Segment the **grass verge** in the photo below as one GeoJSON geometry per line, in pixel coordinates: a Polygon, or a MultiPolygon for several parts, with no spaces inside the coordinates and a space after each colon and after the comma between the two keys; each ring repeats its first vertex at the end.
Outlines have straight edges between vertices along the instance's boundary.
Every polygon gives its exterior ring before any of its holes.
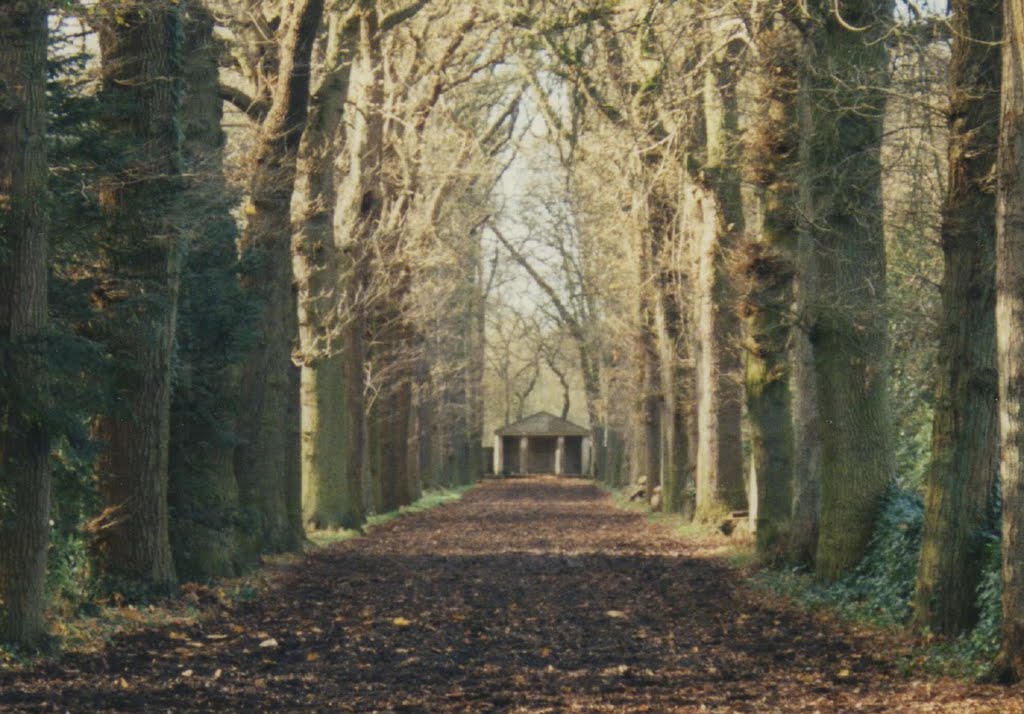
{"type": "Polygon", "coordinates": [[[431,489],[424,491],[420,499],[399,509],[379,514],[370,515],[362,533],[356,530],[343,529],[337,530],[319,530],[307,532],[307,537],[311,544],[316,548],[324,547],[358,537],[370,531],[374,528],[407,514],[422,512],[459,499],[474,486],[469,485],[452,488],[442,489],[431,489]]]}
{"type": "Polygon", "coordinates": [[[630,501],[629,496],[629,487],[620,489],[597,483],[600,488],[609,494],[614,504],[621,509],[643,514],[648,522],[668,529],[677,537],[688,542],[693,547],[695,555],[721,559],[737,569],[747,569],[756,563],[756,555],[754,551],[754,541],[747,528],[738,528],[729,535],[722,533],[717,522],[707,522],[684,518],[681,514],[652,511],[646,500],[630,501]]]}

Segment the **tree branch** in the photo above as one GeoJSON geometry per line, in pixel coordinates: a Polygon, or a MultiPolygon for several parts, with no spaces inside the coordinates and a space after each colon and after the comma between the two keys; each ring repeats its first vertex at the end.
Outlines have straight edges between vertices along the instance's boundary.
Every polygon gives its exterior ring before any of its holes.
{"type": "Polygon", "coordinates": [[[429,0],[417,0],[406,7],[396,10],[382,18],[380,24],[379,28],[382,33],[387,32],[404,22],[412,18],[429,3],[429,0]]]}
{"type": "Polygon", "coordinates": [[[234,87],[221,83],[218,91],[221,99],[228,102],[256,123],[261,123],[269,111],[270,107],[268,102],[251,97],[243,91],[234,87]]]}
{"type": "Polygon", "coordinates": [[[488,226],[512,257],[530,276],[541,290],[548,296],[560,319],[573,336],[581,343],[585,343],[585,337],[582,327],[579,322],[569,309],[564,304],[554,288],[545,280],[520,251],[513,246],[493,223],[489,223],[488,226]]]}

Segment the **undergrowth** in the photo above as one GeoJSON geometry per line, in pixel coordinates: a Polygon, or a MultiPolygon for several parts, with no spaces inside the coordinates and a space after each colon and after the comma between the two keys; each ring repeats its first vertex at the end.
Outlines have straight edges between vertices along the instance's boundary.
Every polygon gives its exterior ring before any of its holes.
{"type": "MultiPolygon", "coordinates": [[[[826,609],[844,619],[871,627],[905,632],[910,616],[923,529],[923,502],[917,488],[910,484],[892,484],[886,493],[867,554],[854,571],[840,581],[824,582],[801,570],[756,569],[749,575],[754,585],[784,596],[809,609],[826,609]]],[[[984,575],[977,594],[979,621],[972,631],[953,639],[926,638],[914,648],[904,665],[927,673],[973,678],[985,677],[998,650],[1001,607],[1000,553],[998,533],[987,533],[986,538],[984,575]]],[[[630,501],[626,491],[603,486],[619,508],[645,513],[648,520],[668,527],[679,537],[692,542],[718,542],[708,553],[723,559],[735,568],[746,569],[757,562],[749,535],[738,533],[728,540],[719,537],[715,527],[674,514],[651,512],[646,500],[630,501]]]]}
{"type": "MultiPolygon", "coordinates": [[[[887,491],[867,554],[851,574],[835,582],[823,582],[804,572],[793,570],[761,570],[752,577],[756,585],[787,596],[805,607],[827,609],[848,620],[885,629],[902,629],[909,620],[923,528],[923,502],[916,490],[894,485],[887,491]]],[[[983,676],[998,649],[1000,605],[999,545],[997,537],[991,536],[985,551],[985,574],[978,591],[979,623],[972,631],[958,638],[947,640],[927,640],[916,649],[907,665],[921,668],[927,672],[973,678],[983,676]]]]}

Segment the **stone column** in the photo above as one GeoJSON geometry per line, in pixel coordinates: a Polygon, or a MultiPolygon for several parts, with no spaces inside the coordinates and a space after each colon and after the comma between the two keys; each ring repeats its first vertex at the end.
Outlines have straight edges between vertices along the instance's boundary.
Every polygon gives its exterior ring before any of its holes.
{"type": "Polygon", "coordinates": [[[495,435],[494,439],[493,458],[493,471],[496,476],[500,476],[504,470],[503,453],[503,438],[499,435],[495,435]]]}
{"type": "Polygon", "coordinates": [[[519,474],[528,474],[528,463],[529,441],[528,436],[523,436],[520,438],[519,449],[519,474]]]}
{"type": "Polygon", "coordinates": [[[564,471],[565,460],[564,456],[565,452],[565,436],[557,436],[557,443],[555,455],[555,471],[556,475],[562,475],[564,471]]]}

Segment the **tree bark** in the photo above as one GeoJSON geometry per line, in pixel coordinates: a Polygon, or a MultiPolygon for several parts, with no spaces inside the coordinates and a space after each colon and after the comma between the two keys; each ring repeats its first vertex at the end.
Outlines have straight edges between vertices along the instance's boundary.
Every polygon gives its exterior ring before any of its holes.
{"type": "Polygon", "coordinates": [[[238,409],[238,368],[254,325],[238,279],[236,245],[239,230],[232,214],[236,198],[226,184],[222,161],[225,137],[221,125],[223,109],[219,91],[219,48],[214,38],[214,16],[199,2],[190,2],[185,8],[184,89],[181,117],[188,176],[180,222],[192,242],[184,265],[177,332],[175,387],[171,399],[169,477],[170,537],[177,574],[184,580],[202,580],[236,575],[255,564],[255,553],[241,553],[238,490],[233,461],[238,409]]]}
{"type": "Polygon", "coordinates": [[[117,18],[104,21],[100,28],[104,96],[108,107],[107,126],[125,148],[124,169],[108,179],[100,200],[108,221],[104,245],[108,271],[102,280],[102,298],[110,331],[109,346],[114,355],[117,398],[113,412],[99,420],[96,434],[109,445],[100,462],[100,486],[110,518],[100,534],[105,566],[110,573],[150,587],[167,588],[175,579],[168,529],[168,474],[172,353],[177,322],[182,263],[186,252],[186,240],[177,222],[183,190],[181,128],[182,67],[181,45],[183,34],[181,7],[165,0],[144,0],[119,7],[117,18]]]}
{"type": "Polygon", "coordinates": [[[297,549],[302,542],[301,497],[301,458],[299,372],[292,359],[293,344],[298,338],[297,309],[292,267],[290,205],[295,182],[297,153],[308,112],[311,52],[323,12],[323,0],[292,0],[284,12],[277,47],[277,74],[269,110],[258,130],[248,191],[247,220],[240,243],[242,255],[251,265],[243,280],[260,304],[261,341],[243,366],[241,384],[240,443],[234,458],[241,500],[259,520],[253,534],[260,550],[277,551],[297,549]]]}
{"type": "Polygon", "coordinates": [[[356,107],[347,129],[349,165],[348,175],[339,193],[335,213],[335,233],[341,256],[341,290],[347,318],[343,330],[345,348],[346,396],[350,437],[345,481],[352,500],[358,495],[366,504],[363,482],[369,466],[371,447],[365,396],[366,380],[366,335],[368,327],[366,292],[369,286],[369,244],[377,229],[382,216],[383,198],[380,183],[383,136],[383,96],[382,53],[377,3],[373,0],[359,0],[359,37],[356,63],[366,79],[362,93],[354,99],[356,107]]]}
{"type": "Polygon", "coordinates": [[[942,304],[930,467],[927,471],[924,526],[914,601],[914,621],[917,627],[954,636],[969,629],[977,621],[976,593],[982,574],[982,531],[989,517],[998,453],[998,416],[995,329],[995,197],[991,179],[998,143],[1002,0],[953,0],[951,22],[953,40],[950,67],[949,160],[947,194],[943,208],[941,238],[946,263],[942,284],[942,304]]]}
{"type": "Polygon", "coordinates": [[[359,25],[335,10],[331,15],[326,62],[326,76],[312,97],[308,122],[299,148],[298,177],[293,203],[296,230],[293,240],[293,258],[299,290],[298,313],[301,359],[303,521],[312,528],[359,528],[365,519],[360,493],[356,499],[346,483],[348,458],[359,445],[350,443],[351,431],[346,400],[345,346],[339,338],[342,322],[338,309],[341,302],[339,275],[341,260],[334,228],[334,212],[337,201],[337,156],[345,147],[344,105],[348,97],[354,55],[359,36],[359,25]]]}
{"type": "Polygon", "coordinates": [[[772,17],[758,35],[760,63],[757,67],[752,122],[747,138],[749,180],[761,201],[761,227],[743,249],[742,270],[746,288],[741,308],[745,327],[745,373],[746,399],[751,445],[751,492],[756,495],[756,534],[759,557],[769,561],[782,557],[789,533],[792,507],[794,450],[790,381],[791,304],[793,299],[794,259],[797,241],[798,193],[795,173],[798,142],[796,111],[798,72],[795,32],[772,17]]]}
{"type": "Polygon", "coordinates": [[[46,210],[46,128],[47,2],[37,0],[0,6],[0,224],[3,228],[4,244],[0,259],[0,340],[4,342],[0,356],[6,382],[0,392],[0,542],[0,641],[28,647],[40,645],[47,634],[43,615],[50,504],[50,437],[40,419],[45,405],[38,402],[47,385],[41,344],[34,344],[47,329],[46,210]]]}
{"type": "Polygon", "coordinates": [[[887,55],[883,37],[891,20],[890,0],[858,0],[844,3],[842,24],[829,3],[819,3],[813,21],[819,25],[812,30],[811,126],[802,130],[809,151],[811,231],[816,285],[810,339],[813,346],[821,422],[822,458],[821,509],[815,572],[825,579],[836,579],[856,565],[867,548],[882,494],[894,471],[887,398],[887,324],[885,316],[885,250],[882,219],[880,148],[888,77],[887,55]]]}
{"type": "Polygon", "coordinates": [[[1021,419],[1024,414],[1024,0],[1005,0],[1002,54],[1000,133],[997,166],[998,183],[996,201],[996,312],[997,360],[999,377],[1000,457],[999,465],[1002,487],[1002,627],[1001,649],[995,665],[996,672],[1004,679],[1018,681],[1024,678],[1024,424],[1021,419]]]}
{"type": "Polygon", "coordinates": [[[743,394],[740,379],[740,324],[735,308],[736,288],[726,265],[726,258],[739,247],[744,225],[738,163],[733,150],[739,131],[734,67],[736,46],[733,41],[706,71],[702,105],[705,135],[701,205],[703,215],[695,248],[698,268],[695,305],[695,348],[698,443],[696,458],[697,516],[703,518],[716,518],[722,511],[746,508],[747,496],[744,483],[741,426],[743,394]]]}
{"type": "Polygon", "coordinates": [[[820,412],[813,349],[809,336],[810,326],[814,324],[814,306],[817,293],[816,266],[814,255],[813,218],[811,214],[814,171],[810,141],[806,135],[813,123],[813,85],[811,73],[811,45],[806,36],[802,36],[795,49],[798,82],[796,107],[799,136],[797,173],[799,212],[796,254],[796,274],[793,287],[795,316],[798,329],[793,330],[790,350],[792,431],[794,436],[793,456],[792,515],[786,557],[790,563],[807,568],[813,567],[817,549],[820,513],[822,453],[820,412]]]}

